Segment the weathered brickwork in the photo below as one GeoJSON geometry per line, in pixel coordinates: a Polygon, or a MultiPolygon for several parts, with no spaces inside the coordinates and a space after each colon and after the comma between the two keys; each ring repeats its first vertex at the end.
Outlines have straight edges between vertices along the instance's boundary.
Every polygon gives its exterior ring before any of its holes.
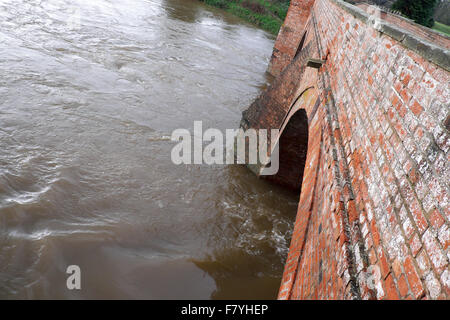
{"type": "Polygon", "coordinates": [[[356,5],[365,11],[370,14],[378,14],[383,20],[394,24],[414,34],[419,36],[424,39],[439,45],[447,49],[450,49],[450,38],[442,35],[438,32],[415,23],[413,21],[407,20],[402,17],[398,16],[394,14],[390,14],[377,7],[372,6],[367,3],[360,3],[356,5]]]}
{"type": "Polygon", "coordinates": [[[271,60],[269,64],[268,72],[277,77],[281,72],[290,62],[294,57],[301,40],[310,15],[310,10],[315,0],[304,0],[302,1],[292,1],[288,10],[287,16],[279,32],[274,48],[271,60]]]}
{"type": "MultiPolygon", "coordinates": [[[[279,294],[279,299],[450,299],[449,247],[450,239],[449,173],[450,147],[449,131],[450,113],[450,94],[449,51],[412,36],[387,23],[373,27],[365,11],[338,0],[316,0],[313,4],[306,24],[301,21],[298,27],[308,34],[303,51],[289,62],[275,82],[244,114],[245,127],[266,128],[283,128],[295,112],[303,108],[308,118],[308,130],[307,153],[296,222],[279,294]],[[308,58],[324,58],[325,62],[319,70],[305,67],[308,58]],[[300,99],[305,92],[320,99],[300,99]]],[[[284,38],[279,36],[276,42],[283,42],[284,38]]]]}

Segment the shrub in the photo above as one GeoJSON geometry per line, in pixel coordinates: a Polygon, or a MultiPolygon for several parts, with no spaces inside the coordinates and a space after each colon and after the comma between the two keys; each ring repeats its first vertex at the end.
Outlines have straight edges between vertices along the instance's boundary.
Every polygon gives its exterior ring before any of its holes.
{"type": "Polygon", "coordinates": [[[408,17],[414,20],[415,22],[428,27],[432,27],[434,25],[434,21],[433,17],[435,8],[438,0],[398,0],[393,4],[392,9],[399,11],[408,17]]]}
{"type": "Polygon", "coordinates": [[[242,6],[256,13],[261,14],[265,14],[266,12],[266,10],[264,6],[258,3],[247,1],[249,0],[245,0],[242,2],[242,6]]]}

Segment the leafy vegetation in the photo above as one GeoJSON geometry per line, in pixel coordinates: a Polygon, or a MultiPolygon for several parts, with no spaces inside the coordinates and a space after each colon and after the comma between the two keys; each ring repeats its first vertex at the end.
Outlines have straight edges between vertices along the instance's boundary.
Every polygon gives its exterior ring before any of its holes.
{"type": "Polygon", "coordinates": [[[437,0],[398,0],[393,4],[392,9],[399,11],[408,17],[414,20],[415,22],[428,27],[433,27],[434,23],[434,19],[433,17],[435,8],[437,4],[437,0]]]}
{"type": "Polygon", "coordinates": [[[277,34],[285,18],[289,6],[290,0],[199,0],[209,5],[215,6],[223,9],[252,23],[274,34],[277,34]]]}

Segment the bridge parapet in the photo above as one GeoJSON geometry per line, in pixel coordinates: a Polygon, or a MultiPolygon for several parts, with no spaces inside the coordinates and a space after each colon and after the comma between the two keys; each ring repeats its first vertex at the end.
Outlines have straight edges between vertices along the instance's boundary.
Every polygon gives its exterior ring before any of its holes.
{"type": "Polygon", "coordinates": [[[314,88],[319,98],[317,103],[299,103],[294,110],[305,110],[308,118],[307,153],[305,163],[292,166],[292,170],[304,170],[300,200],[291,245],[279,294],[279,299],[424,299],[450,299],[449,251],[450,235],[449,177],[450,149],[450,93],[449,50],[386,22],[376,21],[363,10],[338,0],[316,0],[311,8],[306,25],[299,23],[300,32],[306,35],[301,47],[275,81],[255,102],[244,115],[243,122],[247,127],[262,128],[281,128],[306,88],[314,88]],[[309,57],[326,61],[317,69],[305,67],[309,57]]]}

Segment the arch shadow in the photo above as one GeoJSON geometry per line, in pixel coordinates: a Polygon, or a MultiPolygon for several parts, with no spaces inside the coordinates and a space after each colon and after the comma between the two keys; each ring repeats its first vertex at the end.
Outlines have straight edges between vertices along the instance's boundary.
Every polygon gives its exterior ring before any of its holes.
{"type": "Polygon", "coordinates": [[[317,90],[313,87],[307,87],[294,101],[291,105],[283,120],[280,130],[279,136],[276,141],[276,145],[271,150],[278,146],[279,166],[278,172],[274,175],[260,176],[263,178],[275,183],[300,192],[302,183],[308,148],[309,128],[308,112],[314,112],[314,105],[317,104],[318,96],[317,90]]]}
{"type": "Polygon", "coordinates": [[[267,180],[271,181],[294,190],[300,190],[303,178],[304,167],[305,167],[308,144],[308,117],[305,109],[298,109],[291,117],[281,133],[278,140],[279,154],[279,168],[277,173],[272,176],[262,176],[267,180]]]}

